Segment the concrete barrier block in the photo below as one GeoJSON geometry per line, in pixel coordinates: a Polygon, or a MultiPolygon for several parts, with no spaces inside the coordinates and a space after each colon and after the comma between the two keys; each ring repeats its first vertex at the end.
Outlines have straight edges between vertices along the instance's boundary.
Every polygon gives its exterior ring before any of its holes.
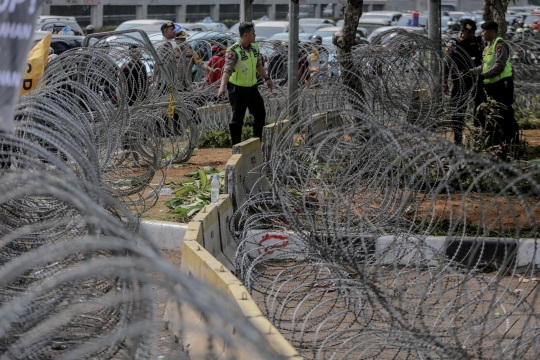
{"type": "Polygon", "coordinates": [[[202,243],[205,249],[212,254],[215,258],[221,251],[221,243],[219,223],[218,210],[217,205],[210,204],[205,206],[193,219],[192,221],[201,222],[202,226],[202,243]]]}
{"type": "Polygon", "coordinates": [[[244,203],[245,195],[243,184],[243,174],[242,176],[243,157],[240,153],[235,155],[232,155],[226,165],[225,187],[226,191],[231,197],[233,201],[233,204],[236,208],[244,203]]]}
{"type": "MultiPolygon", "coordinates": [[[[268,180],[258,171],[255,169],[263,164],[263,158],[261,146],[261,142],[259,138],[252,138],[243,142],[233,146],[233,154],[242,154],[242,166],[240,169],[240,173],[243,183],[244,188],[247,193],[256,194],[260,192],[267,191],[270,187],[268,180]]],[[[237,206],[241,206],[241,204],[237,204],[237,206]]]]}
{"type": "Polygon", "coordinates": [[[516,264],[518,266],[527,266],[531,264],[535,265],[540,264],[540,250],[539,241],[536,239],[520,239],[519,246],[517,251],[516,264]]]}
{"type": "Polygon", "coordinates": [[[153,241],[163,250],[168,250],[181,251],[184,237],[188,228],[187,224],[176,223],[160,221],[147,221],[141,221],[141,230],[148,234],[153,241]]]}
{"type": "Polygon", "coordinates": [[[226,268],[234,273],[236,262],[235,264],[236,245],[229,228],[229,223],[232,219],[234,213],[233,208],[232,199],[230,195],[222,194],[220,198],[218,205],[219,222],[221,245],[221,250],[216,259],[221,262],[226,268]]]}
{"type": "Polygon", "coordinates": [[[446,241],[446,237],[433,237],[419,238],[415,237],[399,238],[393,235],[379,237],[375,240],[376,246],[376,251],[375,255],[379,263],[384,264],[397,264],[405,266],[417,263],[419,259],[429,259],[428,264],[436,265],[445,254],[446,241]]]}
{"type": "Polygon", "coordinates": [[[203,244],[202,235],[202,226],[200,222],[189,222],[187,228],[184,238],[184,241],[188,241],[192,240],[202,245],[203,244]]]}
{"type": "Polygon", "coordinates": [[[280,134],[288,130],[290,126],[290,120],[284,120],[283,121],[271,123],[263,127],[263,132],[261,142],[261,147],[263,155],[263,160],[266,161],[270,160],[270,156],[274,139],[280,134]]]}
{"type": "Polygon", "coordinates": [[[312,119],[311,126],[307,135],[307,137],[311,137],[316,135],[322,132],[338,128],[343,126],[343,121],[339,111],[330,111],[325,113],[313,114],[312,119]]]}
{"type": "Polygon", "coordinates": [[[481,263],[490,262],[501,264],[506,262],[507,266],[515,263],[519,242],[514,239],[482,238],[465,237],[458,239],[448,239],[446,245],[446,256],[454,261],[459,262],[464,265],[469,267],[476,266],[481,263]]]}

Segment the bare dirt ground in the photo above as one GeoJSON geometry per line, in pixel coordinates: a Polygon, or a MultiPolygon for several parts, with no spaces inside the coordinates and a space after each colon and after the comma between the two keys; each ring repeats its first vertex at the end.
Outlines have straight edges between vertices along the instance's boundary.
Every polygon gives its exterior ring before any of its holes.
{"type": "MultiPolygon", "coordinates": [[[[195,153],[188,162],[170,167],[167,172],[166,183],[177,182],[187,180],[186,174],[206,166],[211,166],[216,168],[220,171],[225,170],[225,166],[232,154],[230,147],[225,149],[196,149],[195,153]]],[[[173,196],[161,196],[153,207],[144,214],[143,219],[148,220],[175,221],[173,215],[168,213],[168,208],[163,204],[173,196]]],[[[540,146],[540,130],[524,130],[521,137],[526,140],[531,146],[540,146]]],[[[482,214],[482,208],[474,205],[474,198],[471,204],[467,208],[468,217],[472,220],[475,218],[479,219],[482,214]]],[[[159,180],[155,177],[151,182],[156,184],[159,180]]],[[[512,219],[506,219],[507,222],[512,219]]],[[[485,202],[483,207],[485,208],[485,202]]],[[[540,220],[540,215],[538,218],[540,220]]]]}
{"type": "MultiPolygon", "coordinates": [[[[216,167],[221,172],[232,154],[231,148],[226,149],[197,149],[194,155],[188,162],[168,168],[166,183],[177,182],[188,179],[185,175],[195,170],[208,166],[216,167]]],[[[475,198],[474,195],[463,204],[460,194],[453,194],[450,198],[440,197],[445,204],[435,204],[436,211],[439,215],[443,215],[449,211],[449,200],[455,217],[460,209],[467,213],[467,218],[473,222],[478,221],[486,215],[495,219],[499,216],[497,211],[485,211],[489,209],[500,209],[505,207],[504,199],[497,200],[497,204],[486,204],[486,199],[475,198]]],[[[167,294],[157,288],[157,327],[160,331],[159,336],[159,349],[156,349],[156,355],[170,354],[171,349],[180,360],[189,358],[182,350],[179,344],[175,344],[169,333],[164,327],[163,317],[167,301],[167,294]]],[[[517,277],[503,277],[501,284],[505,284],[515,296],[526,298],[536,309],[540,304],[540,297],[535,296],[536,292],[537,280],[530,283],[520,283],[517,277]]],[[[172,196],[161,196],[154,207],[144,214],[144,219],[174,221],[173,216],[168,213],[168,208],[163,204],[172,196]]],[[[525,130],[523,134],[523,139],[527,140],[531,146],[540,146],[540,130],[525,130]]],[[[165,258],[179,269],[181,264],[181,253],[173,251],[163,251],[165,258]]],[[[253,295],[261,310],[265,308],[266,297],[256,291],[253,295]]],[[[526,220],[526,211],[520,205],[512,209],[517,215],[519,220],[526,220]],[[524,219],[519,219],[520,215],[524,219]]],[[[428,212],[433,204],[424,203],[419,205],[419,212],[428,212]]],[[[503,217],[502,221],[508,226],[515,224],[515,220],[510,217],[503,217]]],[[[540,211],[532,214],[536,222],[540,222],[540,211]]],[[[537,200],[531,199],[530,206],[534,206],[537,200]]],[[[521,328],[517,327],[513,331],[522,332],[521,328]]],[[[159,180],[153,179],[152,184],[159,180]]],[[[486,275],[489,279],[492,275],[486,275]]]]}

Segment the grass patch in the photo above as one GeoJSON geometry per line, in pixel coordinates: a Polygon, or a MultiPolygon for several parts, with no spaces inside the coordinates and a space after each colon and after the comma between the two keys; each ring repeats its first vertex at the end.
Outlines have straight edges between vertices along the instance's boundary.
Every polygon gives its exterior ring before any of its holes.
{"type": "MultiPolygon", "coordinates": [[[[197,147],[201,149],[216,148],[231,148],[232,144],[229,130],[207,130],[202,132],[199,137],[199,142],[197,147]]],[[[252,126],[244,126],[242,130],[242,142],[253,137],[253,130],[252,126]]]]}

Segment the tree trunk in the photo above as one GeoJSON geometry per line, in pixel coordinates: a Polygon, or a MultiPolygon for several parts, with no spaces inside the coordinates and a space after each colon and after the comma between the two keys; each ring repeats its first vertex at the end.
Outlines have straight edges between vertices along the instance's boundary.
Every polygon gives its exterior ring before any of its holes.
{"type": "Polygon", "coordinates": [[[493,21],[493,0],[484,0],[483,11],[483,17],[484,21],[493,21]]]}
{"type": "Polygon", "coordinates": [[[361,96],[363,96],[363,92],[358,71],[354,64],[350,55],[351,49],[355,44],[356,34],[360,17],[361,17],[363,9],[363,0],[347,0],[347,4],[344,8],[344,23],[342,29],[341,36],[333,36],[333,42],[336,47],[341,74],[342,82],[357,92],[361,96]]]}
{"type": "Polygon", "coordinates": [[[493,0],[494,7],[493,8],[493,21],[497,22],[499,24],[499,28],[498,32],[499,36],[505,37],[507,30],[507,22],[505,16],[506,11],[508,6],[508,2],[506,0],[503,4],[503,0],[493,0]]]}
{"type": "Polygon", "coordinates": [[[483,15],[484,21],[494,21],[498,23],[499,27],[498,35],[504,38],[507,30],[507,22],[505,16],[509,2],[508,0],[484,0],[483,15]]]}

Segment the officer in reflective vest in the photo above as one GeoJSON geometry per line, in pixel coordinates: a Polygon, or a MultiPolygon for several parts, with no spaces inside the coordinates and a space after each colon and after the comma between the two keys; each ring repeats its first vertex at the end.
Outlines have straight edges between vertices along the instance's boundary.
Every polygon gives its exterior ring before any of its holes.
{"type": "Polygon", "coordinates": [[[255,31],[254,24],[250,22],[245,22],[240,24],[239,29],[240,40],[227,49],[226,61],[223,70],[223,74],[220,88],[218,92],[218,97],[222,96],[227,88],[230,103],[232,108],[232,119],[229,125],[232,143],[234,145],[241,142],[242,128],[246,109],[248,109],[254,118],[253,131],[255,137],[261,138],[266,116],[264,102],[259,92],[257,82],[257,72],[267,85],[270,92],[274,88],[270,79],[266,74],[260,55],[258,46],[255,42],[255,31]]]}
{"type": "MultiPolygon", "coordinates": [[[[461,34],[459,40],[452,39],[446,48],[446,52],[452,60],[454,66],[445,65],[443,80],[443,92],[448,93],[447,79],[450,76],[452,82],[451,99],[451,103],[457,110],[452,117],[452,126],[454,133],[454,142],[459,145],[462,145],[464,127],[469,97],[468,94],[472,91],[476,92],[474,97],[475,109],[486,100],[485,99],[482,83],[476,79],[476,76],[471,76],[463,73],[470,69],[471,63],[479,67],[482,63],[482,55],[484,48],[483,40],[479,37],[475,37],[476,24],[473,20],[465,19],[461,23],[461,34]]],[[[484,127],[484,120],[482,114],[475,111],[475,116],[474,123],[475,127],[484,127]]]]}
{"type": "Polygon", "coordinates": [[[498,24],[489,20],[481,25],[483,38],[487,43],[483,53],[483,64],[475,69],[480,73],[480,77],[483,81],[486,95],[504,106],[499,107],[499,115],[503,118],[494,118],[486,124],[486,128],[491,139],[493,145],[500,145],[503,149],[501,156],[505,159],[508,151],[508,146],[519,144],[519,128],[516,120],[514,116],[514,110],[512,106],[514,95],[513,71],[509,56],[510,52],[510,47],[506,41],[498,35],[498,24]]]}

